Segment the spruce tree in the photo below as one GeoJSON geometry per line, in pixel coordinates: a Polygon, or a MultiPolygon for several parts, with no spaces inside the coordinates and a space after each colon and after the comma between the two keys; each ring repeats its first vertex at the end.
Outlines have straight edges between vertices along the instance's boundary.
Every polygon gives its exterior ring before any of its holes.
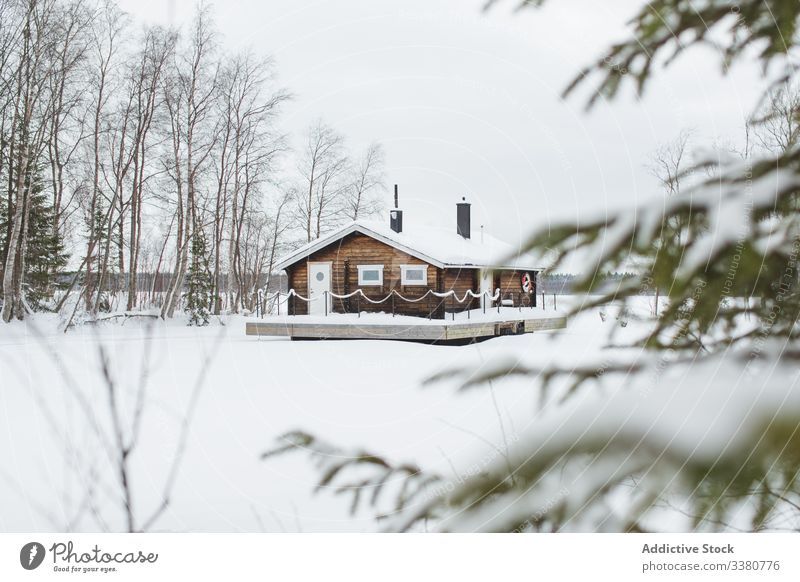
{"type": "Polygon", "coordinates": [[[213,279],[208,266],[208,261],[205,236],[200,228],[192,235],[191,248],[191,260],[187,276],[187,289],[185,305],[185,310],[189,315],[189,325],[203,326],[208,325],[212,310],[213,279]]]}
{"type": "MultiPolygon", "coordinates": [[[[35,310],[45,309],[49,300],[62,284],[59,278],[69,259],[60,234],[54,230],[54,210],[44,189],[41,168],[37,166],[31,173],[27,182],[25,195],[30,198],[30,208],[27,224],[23,226],[26,237],[23,282],[26,301],[35,310]]],[[[4,192],[0,199],[0,231],[4,231],[13,212],[9,212],[7,196],[4,192]]]]}
{"type": "Polygon", "coordinates": [[[91,281],[87,281],[86,292],[90,294],[89,303],[94,302],[96,296],[96,303],[93,303],[98,311],[109,313],[112,308],[112,299],[108,291],[108,278],[101,282],[101,273],[108,275],[118,272],[115,268],[115,261],[110,261],[104,266],[104,254],[107,246],[114,247],[116,243],[113,239],[113,235],[109,233],[108,222],[108,211],[103,201],[103,197],[98,197],[93,216],[87,219],[88,232],[94,232],[97,240],[92,258],[91,281]],[[97,285],[103,285],[99,290],[97,285]],[[111,236],[112,240],[108,241],[111,236]]]}

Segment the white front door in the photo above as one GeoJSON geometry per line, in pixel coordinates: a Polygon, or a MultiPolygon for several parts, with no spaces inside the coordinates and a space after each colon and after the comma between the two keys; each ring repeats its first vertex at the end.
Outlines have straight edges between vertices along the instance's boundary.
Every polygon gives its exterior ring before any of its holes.
{"type": "Polygon", "coordinates": [[[492,302],[491,297],[493,293],[492,284],[493,286],[493,274],[491,270],[482,269],[480,272],[480,282],[481,304],[482,307],[489,308],[492,306],[492,302]]]}
{"type": "Polygon", "coordinates": [[[309,314],[314,315],[324,315],[326,311],[325,301],[327,296],[328,307],[326,312],[330,312],[331,299],[329,294],[331,290],[331,263],[327,262],[323,263],[308,262],[308,292],[310,301],[309,304],[309,314]]]}

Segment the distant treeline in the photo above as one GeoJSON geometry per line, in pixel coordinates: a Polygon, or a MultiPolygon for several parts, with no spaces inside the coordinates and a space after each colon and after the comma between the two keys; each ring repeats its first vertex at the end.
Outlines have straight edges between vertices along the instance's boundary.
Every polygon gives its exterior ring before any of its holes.
{"type": "MultiPolygon", "coordinates": [[[[145,273],[141,272],[136,274],[136,288],[142,290],[148,290],[156,294],[165,292],[173,275],[171,272],[156,273],[145,273]]],[[[257,282],[257,287],[269,293],[280,291],[287,291],[288,278],[284,273],[274,274],[269,278],[262,274],[257,282]]],[[[126,273],[113,273],[107,275],[104,281],[104,289],[112,294],[126,291],[130,285],[130,275],[126,273]]],[[[58,287],[66,287],[77,273],[73,272],[64,272],[56,274],[56,282],[58,287]]],[[[221,293],[228,293],[227,273],[219,273],[217,287],[221,293]]],[[[78,279],[81,281],[85,275],[81,274],[78,279]]]]}
{"type": "MultiPolygon", "coordinates": [[[[577,275],[570,273],[541,273],[538,279],[539,287],[539,291],[547,294],[568,295],[574,293],[574,285],[577,275]]],[[[604,293],[623,282],[624,280],[634,278],[636,274],[627,272],[609,272],[597,275],[595,291],[604,293]]],[[[654,295],[654,289],[650,288],[643,291],[643,295],[654,295]]]]}

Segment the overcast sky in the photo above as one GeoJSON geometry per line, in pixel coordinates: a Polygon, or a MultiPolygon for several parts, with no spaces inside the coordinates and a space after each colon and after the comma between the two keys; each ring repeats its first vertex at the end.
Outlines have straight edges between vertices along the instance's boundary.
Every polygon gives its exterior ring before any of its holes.
{"type": "MultiPolygon", "coordinates": [[[[280,82],[296,96],[281,120],[282,129],[298,138],[314,119],[322,117],[345,134],[354,151],[377,139],[387,147],[389,183],[399,183],[406,225],[416,220],[429,224],[455,222],[455,202],[465,195],[473,205],[473,229],[484,223],[489,230],[512,241],[538,223],[563,215],[574,216],[587,209],[608,208],[660,194],[645,167],[648,154],[661,143],[674,139],[682,128],[694,128],[697,142],[738,139],[744,117],[752,109],[763,86],[757,67],[738,66],[726,77],[721,76],[719,60],[710,49],[694,49],[668,71],[660,71],[641,102],[636,100],[630,87],[615,102],[584,112],[585,98],[578,96],[562,101],[560,93],[576,72],[625,34],[625,23],[643,1],[551,0],[544,9],[513,12],[516,0],[502,1],[488,13],[481,11],[483,0],[224,0],[212,4],[225,51],[246,49],[275,58],[280,82]]],[[[142,20],[183,25],[190,19],[196,0],[121,0],[122,7],[142,20]]]]}

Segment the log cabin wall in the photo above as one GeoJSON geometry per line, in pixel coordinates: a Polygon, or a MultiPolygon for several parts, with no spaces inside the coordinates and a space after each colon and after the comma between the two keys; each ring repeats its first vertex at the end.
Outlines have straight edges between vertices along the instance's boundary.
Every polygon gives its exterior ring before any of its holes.
{"type": "MultiPolygon", "coordinates": [[[[307,292],[308,270],[306,261],[302,260],[286,268],[288,289],[293,289],[300,294],[305,296],[307,292]]],[[[308,307],[306,303],[294,297],[289,297],[288,304],[288,311],[289,315],[303,315],[308,314],[308,307]]]]}
{"type": "MultiPolygon", "coordinates": [[[[459,300],[463,298],[468,290],[479,293],[478,269],[470,268],[447,268],[445,272],[444,286],[446,290],[454,290],[459,300]]],[[[476,309],[480,307],[480,300],[476,298],[460,303],[451,297],[445,299],[446,312],[457,311],[455,312],[471,309],[476,309]]]]}
{"type": "MultiPolygon", "coordinates": [[[[383,265],[383,284],[379,286],[361,286],[364,295],[375,300],[383,299],[393,289],[405,297],[412,299],[422,297],[430,287],[435,290],[438,276],[438,268],[393,247],[360,233],[353,233],[316,252],[288,268],[289,288],[294,288],[297,293],[306,296],[308,292],[308,262],[331,262],[331,290],[336,294],[343,295],[351,293],[358,288],[358,265],[383,265]],[[427,265],[427,285],[401,285],[401,265],[427,265]]],[[[359,308],[365,312],[392,312],[391,300],[375,306],[362,298],[359,302],[355,297],[348,300],[333,299],[332,310],[337,313],[354,312],[359,308]]],[[[438,314],[441,310],[435,297],[416,303],[410,303],[395,299],[395,313],[427,317],[430,309],[438,314]]],[[[308,314],[308,307],[306,303],[293,297],[291,301],[290,314],[308,314]]]]}

